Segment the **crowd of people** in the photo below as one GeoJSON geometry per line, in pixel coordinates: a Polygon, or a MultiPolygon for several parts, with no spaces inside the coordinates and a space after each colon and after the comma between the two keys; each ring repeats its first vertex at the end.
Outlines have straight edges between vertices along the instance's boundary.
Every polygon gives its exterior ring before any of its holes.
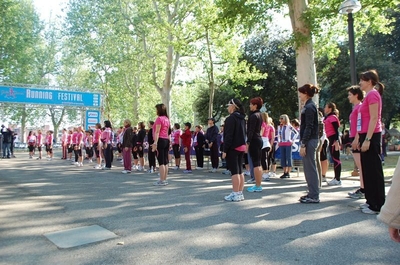
{"type": "MultiPolygon", "coordinates": [[[[114,157],[114,151],[117,150],[117,159],[124,165],[123,174],[145,170],[145,149],[148,157],[148,172],[153,173],[157,171],[156,160],[158,161],[158,172],[159,178],[153,185],[160,186],[168,186],[169,161],[173,158],[173,170],[180,170],[182,152],[186,161],[183,173],[192,173],[191,155],[193,150],[196,157],[196,170],[203,170],[204,155],[209,155],[211,163],[210,173],[216,173],[220,165],[220,158],[225,169],[224,173],[231,175],[232,192],[223,198],[227,201],[239,202],[244,200],[245,175],[251,176],[247,183],[255,184],[247,188],[247,192],[262,192],[262,181],[267,181],[276,176],[275,152],[279,148],[281,165],[283,169],[282,179],[289,178],[293,166],[292,149],[297,138],[300,142],[299,154],[302,158],[305,178],[308,188],[308,194],[299,198],[300,203],[319,203],[321,182],[326,180],[328,185],[336,186],[341,184],[341,170],[340,151],[341,145],[339,112],[334,102],[328,102],[323,109],[317,107],[312,98],[320,92],[318,86],[306,84],[298,89],[298,94],[303,106],[299,121],[295,119],[291,121],[286,113],[279,116],[279,125],[275,126],[268,114],[260,111],[264,101],[258,96],[249,100],[247,120],[245,108],[240,100],[233,98],[226,104],[229,115],[219,130],[213,117],[208,119],[208,128],[204,131],[202,125],[196,125],[192,134],[192,123],[186,122],[182,131],[180,124],[175,123],[172,128],[165,104],[155,105],[157,118],[146,126],[143,121],[134,126],[127,118],[122,126],[114,131],[109,120],[86,131],[81,126],[68,130],[64,129],[61,139],[62,149],[62,159],[71,160],[73,165],[82,168],[84,159],[93,164],[95,169],[111,170],[114,157]],[[334,178],[327,182],[326,175],[329,164],[333,164],[334,178]]],[[[389,219],[395,206],[388,206],[381,210],[385,202],[385,190],[382,163],[382,123],[381,119],[383,84],[379,82],[379,77],[374,69],[361,74],[359,86],[352,86],[347,89],[349,102],[354,106],[349,118],[350,127],[346,134],[346,146],[351,152],[360,175],[360,186],[356,191],[348,193],[351,198],[367,200],[360,207],[361,212],[367,214],[380,214],[380,219],[386,220],[389,225],[394,222],[391,232],[392,237],[397,240],[400,236],[395,234],[393,229],[399,232],[399,208],[397,204],[397,219],[389,219]]],[[[27,140],[31,160],[36,148],[38,152],[37,160],[42,158],[42,146],[45,146],[48,160],[52,160],[53,131],[47,131],[45,136],[40,130],[36,133],[30,131],[27,140]]],[[[3,157],[6,156],[3,148],[3,157]]]]}

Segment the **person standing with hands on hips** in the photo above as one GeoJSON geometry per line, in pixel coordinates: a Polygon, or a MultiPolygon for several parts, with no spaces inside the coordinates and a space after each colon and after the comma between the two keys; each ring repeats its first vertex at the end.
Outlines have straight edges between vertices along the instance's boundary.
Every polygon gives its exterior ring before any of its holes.
{"type": "Polygon", "coordinates": [[[319,140],[319,134],[318,111],[316,106],[312,99],[315,94],[319,93],[319,88],[311,84],[307,84],[297,89],[300,100],[305,104],[301,112],[300,135],[301,146],[300,149],[300,156],[302,156],[305,177],[307,182],[308,190],[308,194],[299,198],[300,203],[319,203],[319,178],[316,163],[316,152],[319,140]]]}

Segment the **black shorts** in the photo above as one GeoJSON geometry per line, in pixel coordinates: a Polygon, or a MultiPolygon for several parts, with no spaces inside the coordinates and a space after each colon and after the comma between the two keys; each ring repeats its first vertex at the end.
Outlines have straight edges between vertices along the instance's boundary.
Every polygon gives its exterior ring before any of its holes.
{"type": "Polygon", "coordinates": [[[180,146],[177,144],[173,144],[175,145],[172,145],[174,157],[177,159],[180,158],[180,146]]]}
{"type": "Polygon", "coordinates": [[[169,161],[168,160],[168,156],[169,146],[170,142],[169,139],[159,138],[157,144],[157,148],[156,155],[159,165],[168,165],[169,161]]]}
{"type": "Polygon", "coordinates": [[[72,145],[67,145],[67,147],[68,153],[72,153],[73,151],[73,149],[72,145]]]}
{"type": "Polygon", "coordinates": [[[98,143],[94,143],[93,146],[94,151],[96,155],[96,157],[99,157],[100,153],[100,151],[98,149],[99,144],[98,143]]]}
{"type": "Polygon", "coordinates": [[[230,150],[230,151],[226,153],[226,159],[227,167],[231,172],[232,175],[242,174],[242,173],[243,156],[244,152],[242,152],[234,150],[230,150]]]}
{"type": "Polygon", "coordinates": [[[141,158],[145,157],[144,156],[144,149],[142,144],[136,146],[137,150],[137,152],[136,150],[138,156],[141,158]]]}
{"type": "Polygon", "coordinates": [[[33,152],[35,148],[35,146],[33,145],[28,145],[29,152],[33,152]]]}
{"type": "Polygon", "coordinates": [[[52,153],[52,149],[51,145],[47,145],[46,143],[46,152],[52,153]]]}

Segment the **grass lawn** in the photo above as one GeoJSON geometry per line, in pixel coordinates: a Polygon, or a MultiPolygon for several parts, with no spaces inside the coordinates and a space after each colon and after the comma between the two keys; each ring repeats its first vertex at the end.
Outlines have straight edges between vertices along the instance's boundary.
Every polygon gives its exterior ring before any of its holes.
{"type": "MultiPolygon", "coordinates": [[[[385,158],[385,163],[383,167],[384,175],[387,180],[391,179],[399,158],[399,155],[390,155],[386,157],[385,158]]],[[[347,160],[346,161],[344,156],[341,157],[342,167],[342,176],[344,177],[351,176],[354,166],[354,162],[352,157],[351,157],[347,160]]],[[[330,166],[328,170],[328,174],[329,176],[334,175],[332,167],[330,166]]]]}

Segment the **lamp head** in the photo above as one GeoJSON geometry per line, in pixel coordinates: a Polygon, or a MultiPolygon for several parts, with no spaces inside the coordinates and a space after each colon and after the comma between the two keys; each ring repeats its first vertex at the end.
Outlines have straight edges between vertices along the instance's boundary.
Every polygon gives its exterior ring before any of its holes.
{"type": "Polygon", "coordinates": [[[344,0],[340,6],[339,9],[339,13],[342,14],[356,13],[357,12],[361,9],[361,3],[357,0],[344,0]]]}

